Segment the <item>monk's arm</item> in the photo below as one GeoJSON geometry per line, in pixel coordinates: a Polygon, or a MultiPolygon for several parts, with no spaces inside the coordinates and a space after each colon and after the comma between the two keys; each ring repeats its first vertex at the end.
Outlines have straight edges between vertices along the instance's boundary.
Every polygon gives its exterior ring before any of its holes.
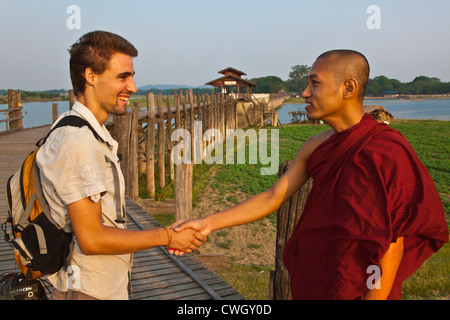
{"type": "Polygon", "coordinates": [[[290,198],[309,178],[306,168],[307,159],[317,146],[334,133],[330,129],[308,140],[299,150],[289,170],[269,189],[252,197],[241,203],[229,209],[208,216],[204,218],[187,222],[175,230],[180,231],[188,228],[192,228],[200,232],[205,235],[209,235],[212,231],[220,229],[249,223],[260,219],[277,210],[283,202],[290,198]]]}
{"type": "Polygon", "coordinates": [[[381,272],[381,276],[379,280],[379,289],[373,288],[366,292],[365,296],[365,300],[384,300],[388,297],[393,285],[397,272],[397,271],[402,259],[404,246],[403,241],[403,237],[397,239],[397,242],[391,244],[387,251],[381,259],[380,262],[381,272]]]}

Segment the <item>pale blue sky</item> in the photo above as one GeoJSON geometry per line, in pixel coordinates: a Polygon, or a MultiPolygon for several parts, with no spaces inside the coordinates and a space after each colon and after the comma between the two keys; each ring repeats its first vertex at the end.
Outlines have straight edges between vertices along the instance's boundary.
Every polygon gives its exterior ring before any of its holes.
{"type": "Polygon", "coordinates": [[[319,54],[330,49],[345,48],[358,50],[366,55],[372,67],[371,78],[381,74],[407,83],[419,75],[438,77],[443,81],[450,81],[450,0],[397,0],[393,1],[377,0],[318,0],[314,1],[286,0],[120,0],[0,0],[0,89],[40,90],[71,87],[68,69],[68,48],[83,34],[93,30],[104,30],[118,33],[133,43],[139,49],[139,57],[135,59],[136,81],[138,86],[153,84],[201,85],[218,77],[217,71],[229,66],[245,71],[248,78],[276,75],[286,81],[291,67],[297,64],[311,65],[319,54]],[[81,30],[69,30],[65,24],[69,16],[66,12],[69,5],[78,5],[81,10],[81,30]],[[381,11],[381,30],[369,30],[365,24],[370,15],[366,12],[368,5],[378,5],[381,11]]]}

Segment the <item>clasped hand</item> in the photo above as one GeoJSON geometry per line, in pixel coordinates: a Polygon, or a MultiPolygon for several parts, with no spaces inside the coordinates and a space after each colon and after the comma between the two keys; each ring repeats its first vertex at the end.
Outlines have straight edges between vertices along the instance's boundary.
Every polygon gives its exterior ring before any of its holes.
{"type": "Polygon", "coordinates": [[[169,250],[170,253],[181,256],[185,253],[189,253],[196,250],[201,246],[203,242],[206,242],[207,237],[211,232],[203,218],[197,220],[179,220],[172,224],[169,228],[173,231],[172,240],[169,250]]]}

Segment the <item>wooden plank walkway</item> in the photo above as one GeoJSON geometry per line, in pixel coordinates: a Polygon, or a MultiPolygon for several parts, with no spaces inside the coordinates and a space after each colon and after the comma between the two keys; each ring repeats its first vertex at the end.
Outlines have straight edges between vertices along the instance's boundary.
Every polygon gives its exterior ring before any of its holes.
{"type": "MultiPolygon", "coordinates": [[[[209,300],[213,299],[220,300],[242,300],[243,298],[236,290],[206,267],[193,254],[187,254],[181,257],[176,257],[168,254],[165,248],[157,247],[133,254],[134,260],[131,278],[134,293],[129,298],[133,300],[209,300]]],[[[35,143],[49,131],[50,126],[22,130],[11,134],[0,136],[0,224],[7,218],[6,182],[11,175],[19,169],[25,156],[35,149],[35,143]]],[[[154,228],[159,227],[158,223],[131,199],[127,198],[127,212],[128,216],[127,227],[131,230],[154,228]]],[[[0,238],[0,274],[15,271],[15,263],[10,245],[4,241],[3,234],[0,238]]]]}

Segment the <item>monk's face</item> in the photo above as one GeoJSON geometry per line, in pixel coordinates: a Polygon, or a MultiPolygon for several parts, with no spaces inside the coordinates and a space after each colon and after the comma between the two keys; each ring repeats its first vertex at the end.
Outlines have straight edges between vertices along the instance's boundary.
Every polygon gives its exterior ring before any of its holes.
{"type": "Polygon", "coordinates": [[[307,117],[311,120],[322,120],[327,123],[337,117],[341,116],[342,112],[342,104],[343,100],[342,91],[342,85],[337,85],[335,79],[334,58],[330,57],[331,58],[321,58],[315,61],[308,76],[308,85],[301,95],[309,106],[304,107],[308,113],[307,117]]]}

